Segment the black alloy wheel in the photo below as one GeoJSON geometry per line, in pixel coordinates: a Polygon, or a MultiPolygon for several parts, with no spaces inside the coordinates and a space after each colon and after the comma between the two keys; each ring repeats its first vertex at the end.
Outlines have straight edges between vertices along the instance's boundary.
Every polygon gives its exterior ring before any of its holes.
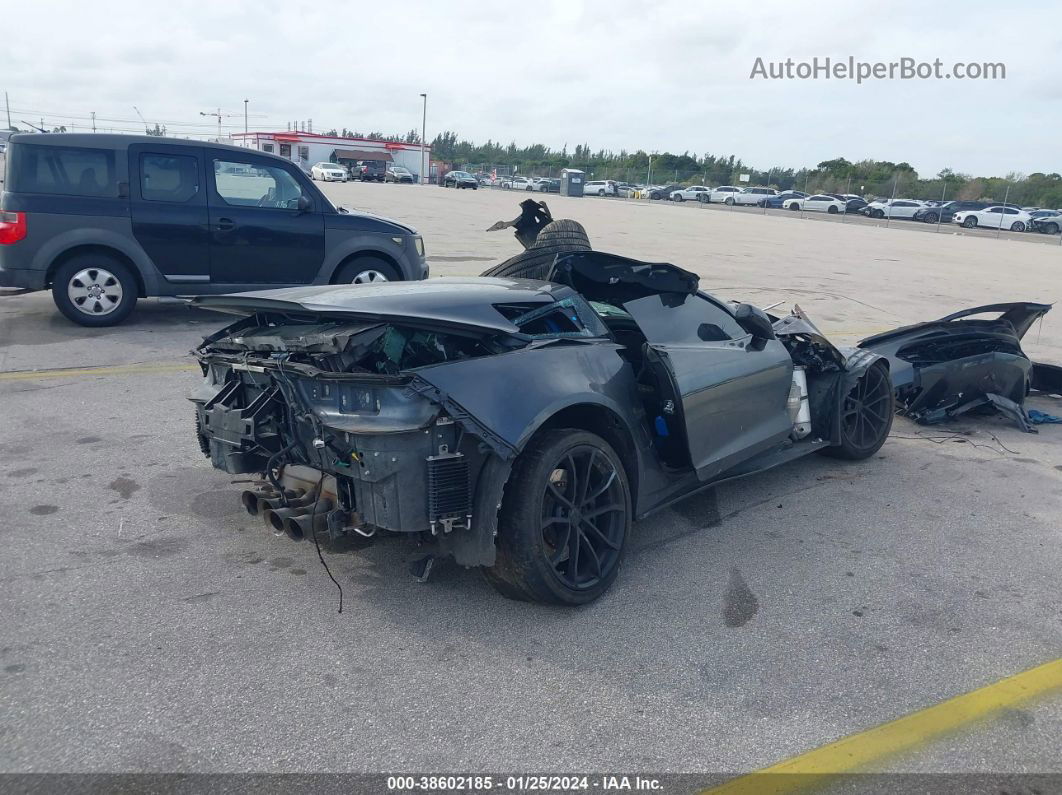
{"type": "Polygon", "coordinates": [[[840,458],[853,459],[867,458],[877,452],[884,443],[891,429],[894,411],[893,385],[887,367],[879,361],[871,366],[845,396],[841,409],[840,424],[840,442],[838,446],[825,448],[823,452],[840,458]]]}
{"type": "Polygon", "coordinates": [[[495,565],[484,571],[489,582],[508,598],[565,605],[587,604],[601,596],[614,581],[622,561],[632,518],[632,503],[627,477],[621,460],[610,444],[597,435],[578,429],[549,430],[538,436],[518,458],[509,479],[499,518],[495,565]]]}
{"type": "Polygon", "coordinates": [[[618,475],[619,465],[611,461],[593,446],[585,445],[573,449],[550,471],[545,487],[542,502],[541,531],[548,562],[564,586],[576,591],[587,590],[599,584],[617,566],[625,533],[625,501],[618,475]]]}

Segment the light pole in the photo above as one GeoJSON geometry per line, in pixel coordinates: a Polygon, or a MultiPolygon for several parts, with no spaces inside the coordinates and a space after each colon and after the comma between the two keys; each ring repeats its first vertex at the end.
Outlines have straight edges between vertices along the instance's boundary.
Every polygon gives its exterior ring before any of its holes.
{"type": "Polygon", "coordinates": [[[429,176],[427,172],[428,168],[425,160],[426,152],[426,109],[427,93],[420,93],[423,101],[422,122],[421,151],[421,184],[427,184],[429,176]]]}
{"type": "Polygon", "coordinates": [[[245,118],[245,136],[248,132],[248,107],[249,99],[244,99],[245,112],[244,114],[245,118]]]}

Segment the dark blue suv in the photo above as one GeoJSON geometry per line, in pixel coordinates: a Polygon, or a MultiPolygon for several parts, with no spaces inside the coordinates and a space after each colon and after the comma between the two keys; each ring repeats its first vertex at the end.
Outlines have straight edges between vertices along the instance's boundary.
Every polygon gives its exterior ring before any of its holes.
{"type": "Polygon", "coordinates": [[[25,134],[11,136],[6,153],[6,175],[0,200],[0,287],[52,290],[56,306],[70,319],[85,326],[113,326],[128,317],[138,297],[214,294],[300,285],[425,279],[428,272],[422,239],[413,228],[384,218],[335,207],[298,167],[283,158],[239,147],[158,137],[85,134],[25,134]]]}

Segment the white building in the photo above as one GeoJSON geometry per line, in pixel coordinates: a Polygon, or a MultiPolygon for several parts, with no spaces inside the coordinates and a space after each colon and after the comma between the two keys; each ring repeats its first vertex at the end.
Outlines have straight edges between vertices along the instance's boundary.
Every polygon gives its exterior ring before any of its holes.
{"type": "MultiPolygon", "coordinates": [[[[304,132],[281,131],[236,133],[231,136],[233,144],[281,156],[295,163],[306,172],[317,162],[337,162],[349,166],[358,161],[382,161],[405,167],[417,178],[423,172],[421,145],[369,139],[336,137],[304,132]]],[[[424,162],[430,162],[431,146],[426,146],[424,150],[424,162]]]]}

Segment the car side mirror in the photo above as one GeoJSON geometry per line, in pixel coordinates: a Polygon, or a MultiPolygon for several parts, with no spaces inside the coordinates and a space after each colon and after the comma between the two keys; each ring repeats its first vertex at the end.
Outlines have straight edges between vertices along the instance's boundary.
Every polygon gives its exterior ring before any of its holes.
{"type": "Polygon", "coordinates": [[[735,319],[742,329],[753,336],[754,340],[766,341],[776,339],[771,320],[764,311],[748,303],[741,303],[735,311],[735,319]]]}
{"type": "Polygon", "coordinates": [[[299,213],[309,212],[312,208],[313,204],[311,199],[304,194],[300,194],[296,208],[299,213]]]}

